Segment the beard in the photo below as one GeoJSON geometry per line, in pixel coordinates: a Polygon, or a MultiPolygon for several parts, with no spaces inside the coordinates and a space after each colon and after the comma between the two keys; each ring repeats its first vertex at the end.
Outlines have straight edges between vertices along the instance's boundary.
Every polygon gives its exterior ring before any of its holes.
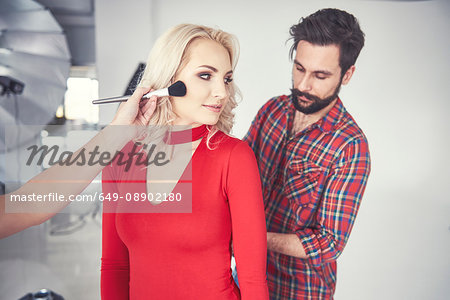
{"type": "Polygon", "coordinates": [[[302,92],[295,88],[291,88],[292,97],[291,97],[293,105],[298,111],[303,113],[307,115],[315,113],[325,108],[326,107],[337,98],[341,87],[342,79],[341,79],[334,91],[333,94],[325,98],[321,98],[307,93],[302,92]],[[311,101],[311,103],[308,103],[298,98],[303,97],[311,101]]]}

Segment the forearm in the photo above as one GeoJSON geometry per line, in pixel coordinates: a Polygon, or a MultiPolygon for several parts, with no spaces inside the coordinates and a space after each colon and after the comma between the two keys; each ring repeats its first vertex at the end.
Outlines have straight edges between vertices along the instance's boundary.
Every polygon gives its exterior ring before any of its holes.
{"type": "Polygon", "coordinates": [[[304,259],[307,258],[304,248],[297,235],[295,234],[268,232],[267,235],[267,247],[269,251],[272,251],[286,255],[304,259]]]}
{"type": "Polygon", "coordinates": [[[56,213],[69,204],[68,197],[81,193],[90,183],[110,160],[112,160],[117,151],[123,148],[129,140],[139,135],[147,126],[156,107],[157,97],[153,96],[148,99],[142,100],[143,95],[149,92],[149,88],[137,88],[129,99],[121,104],[110,126],[108,126],[70,157],[77,158],[79,154],[95,152],[106,154],[100,158],[81,162],[78,166],[78,160],[70,165],[56,164],[33,178],[15,192],[0,197],[0,238],[10,235],[31,226],[39,224],[50,218],[56,213]],[[34,201],[8,201],[13,196],[25,196],[27,200],[29,195],[47,195],[53,193],[67,201],[40,202],[34,201]],[[6,204],[8,204],[8,213],[6,213],[6,204]]]}
{"type": "MultiPolygon", "coordinates": [[[[70,203],[67,199],[72,195],[77,195],[85,189],[104,167],[104,164],[96,163],[88,163],[87,161],[81,165],[73,164],[69,166],[56,164],[43,172],[35,176],[20,188],[12,193],[4,195],[0,197],[0,238],[13,234],[28,227],[39,224],[47,220],[70,203]],[[47,195],[53,193],[63,196],[66,201],[29,201],[7,202],[12,196],[47,195]]],[[[129,141],[129,135],[123,134],[118,134],[118,129],[113,126],[108,126],[101,131],[86,144],[74,153],[72,157],[77,157],[82,150],[86,154],[95,150],[100,153],[110,152],[112,160],[114,154],[121,149],[129,141]]]]}
{"type": "Polygon", "coordinates": [[[94,151],[99,154],[104,154],[109,153],[109,158],[105,154],[105,159],[100,159],[100,155],[94,156],[91,162],[87,160],[80,164],[74,163],[69,166],[65,165],[56,164],[34,177],[23,186],[11,194],[24,194],[56,192],[66,195],[77,194],[83,191],[92,180],[96,177],[106,164],[110,162],[116,152],[122,149],[129,140],[126,135],[120,135],[115,126],[107,126],[95,136],[87,143],[75,152],[71,157],[76,157],[83,151],[85,156],[89,157],[94,151]],[[71,183],[67,185],[61,183],[71,183]]]}

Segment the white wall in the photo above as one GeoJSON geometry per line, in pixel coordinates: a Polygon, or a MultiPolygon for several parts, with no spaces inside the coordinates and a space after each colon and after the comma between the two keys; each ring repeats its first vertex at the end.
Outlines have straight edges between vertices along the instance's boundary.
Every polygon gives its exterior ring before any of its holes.
{"type": "MultiPolygon", "coordinates": [[[[450,196],[449,186],[450,160],[448,155],[450,124],[446,117],[449,108],[450,90],[448,84],[450,77],[450,61],[448,57],[450,40],[448,32],[450,5],[446,0],[407,2],[377,1],[255,1],[232,0],[217,2],[202,0],[179,1],[173,0],[112,1],[96,0],[98,65],[101,97],[121,94],[138,62],[145,58],[154,39],[170,26],[184,22],[190,22],[216,26],[237,35],[241,44],[241,56],[235,78],[245,97],[236,112],[235,136],[242,137],[260,106],[272,96],[287,93],[291,83],[291,64],[288,58],[288,28],[301,18],[323,7],[337,7],[348,11],[357,16],[366,35],[366,44],[357,63],[357,70],[350,84],[342,89],[341,96],[345,105],[368,136],[373,162],[373,167],[364,199],[351,238],[338,264],[337,299],[447,299],[450,292],[450,196]]],[[[105,113],[105,120],[112,117],[112,111],[105,113]]]]}
{"type": "MultiPolygon", "coordinates": [[[[96,59],[97,73],[99,81],[99,97],[102,98],[123,95],[128,83],[138,66],[139,62],[145,62],[151,45],[152,37],[151,23],[152,19],[151,14],[152,12],[150,0],[95,0],[96,40],[96,59]]],[[[100,109],[99,124],[106,124],[110,122],[116,110],[118,105],[102,105],[100,109]]]]}

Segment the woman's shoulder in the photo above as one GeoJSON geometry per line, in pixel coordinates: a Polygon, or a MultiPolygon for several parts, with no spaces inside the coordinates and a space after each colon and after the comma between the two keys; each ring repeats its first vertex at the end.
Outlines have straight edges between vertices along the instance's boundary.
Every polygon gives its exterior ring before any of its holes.
{"type": "Polygon", "coordinates": [[[246,142],[242,141],[242,140],[235,137],[224,132],[219,130],[214,134],[210,140],[211,145],[216,144],[222,147],[227,148],[231,147],[232,148],[240,144],[246,144],[246,142]]]}
{"type": "Polygon", "coordinates": [[[248,155],[250,152],[253,156],[253,152],[248,144],[244,141],[240,139],[227,134],[219,130],[211,139],[209,145],[212,151],[218,150],[218,152],[228,156],[233,156],[248,155]]]}

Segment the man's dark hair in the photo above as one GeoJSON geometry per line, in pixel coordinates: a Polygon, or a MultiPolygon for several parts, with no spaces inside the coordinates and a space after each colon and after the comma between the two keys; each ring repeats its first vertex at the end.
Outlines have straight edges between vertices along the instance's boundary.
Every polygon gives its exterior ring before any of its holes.
{"type": "Polygon", "coordinates": [[[290,32],[291,38],[294,42],[290,50],[290,57],[292,58],[295,50],[296,50],[299,42],[303,40],[315,45],[325,46],[334,44],[339,46],[340,52],[339,64],[341,68],[342,75],[355,63],[360,52],[364,45],[364,34],[361,30],[358,21],[353,15],[339,9],[326,8],[328,9],[322,9],[310,15],[305,18],[301,18],[298,24],[294,25],[290,28],[290,32]]]}

